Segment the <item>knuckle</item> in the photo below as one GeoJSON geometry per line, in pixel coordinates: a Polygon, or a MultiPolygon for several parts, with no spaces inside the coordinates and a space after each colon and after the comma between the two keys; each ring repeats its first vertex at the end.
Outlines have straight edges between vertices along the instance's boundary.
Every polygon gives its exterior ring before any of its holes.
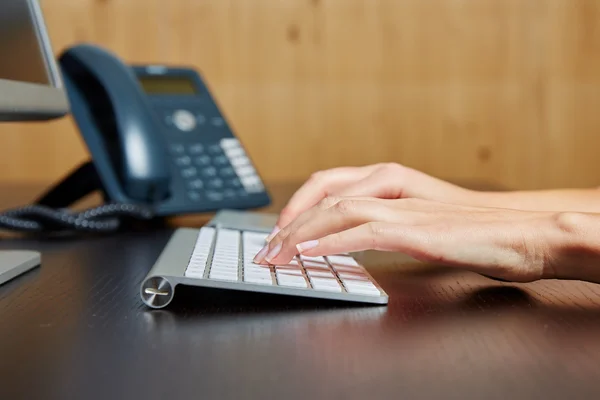
{"type": "Polygon", "coordinates": [[[373,250],[380,250],[381,246],[382,239],[385,233],[385,231],[381,224],[374,222],[368,222],[367,225],[368,233],[369,237],[370,245],[373,250]]]}
{"type": "Polygon", "coordinates": [[[380,164],[380,166],[378,170],[379,173],[386,176],[391,175],[396,175],[400,172],[401,172],[403,168],[400,164],[389,162],[385,163],[380,164]]]}
{"type": "Polygon", "coordinates": [[[317,171],[312,173],[310,176],[309,180],[313,181],[314,182],[318,182],[324,180],[324,179],[327,175],[328,174],[327,171],[324,171],[320,170],[322,171],[317,171]]]}
{"type": "Polygon", "coordinates": [[[336,213],[343,215],[349,215],[353,213],[355,211],[356,207],[356,201],[354,200],[347,199],[343,199],[339,201],[333,206],[334,208],[336,213]]]}
{"type": "Polygon", "coordinates": [[[280,212],[280,216],[284,217],[285,218],[291,218],[296,213],[290,207],[286,207],[280,212]]]}
{"type": "Polygon", "coordinates": [[[324,198],[319,202],[319,207],[321,210],[325,210],[335,205],[340,202],[341,198],[340,200],[338,197],[333,196],[329,196],[324,198]]]}

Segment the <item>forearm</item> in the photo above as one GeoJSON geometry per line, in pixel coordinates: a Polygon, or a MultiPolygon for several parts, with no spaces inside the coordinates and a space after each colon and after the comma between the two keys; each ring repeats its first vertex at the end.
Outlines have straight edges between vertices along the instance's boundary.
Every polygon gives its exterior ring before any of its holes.
{"type": "Polygon", "coordinates": [[[523,210],[540,211],[568,211],[594,213],[600,213],[600,189],[565,189],[530,191],[487,192],[477,192],[473,193],[472,200],[473,206],[506,208],[523,210]]]}

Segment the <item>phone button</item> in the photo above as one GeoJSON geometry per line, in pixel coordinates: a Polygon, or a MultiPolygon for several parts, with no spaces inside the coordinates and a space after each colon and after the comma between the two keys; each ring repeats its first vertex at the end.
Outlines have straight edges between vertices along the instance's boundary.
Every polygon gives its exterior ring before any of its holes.
{"type": "Polygon", "coordinates": [[[209,200],[214,201],[219,201],[223,200],[223,194],[219,192],[213,191],[207,191],[206,194],[206,196],[209,200]]]}
{"type": "Polygon", "coordinates": [[[239,179],[237,178],[236,178],[229,181],[229,185],[236,188],[240,188],[242,185],[239,179]]]}
{"type": "Polygon", "coordinates": [[[197,169],[194,167],[189,167],[181,170],[181,173],[184,178],[189,178],[193,177],[197,175],[197,169]]]}
{"type": "Polygon", "coordinates": [[[236,197],[236,191],[231,189],[228,189],[224,191],[223,194],[225,198],[231,198],[236,197]]]}
{"type": "Polygon", "coordinates": [[[195,155],[203,153],[204,149],[204,147],[202,144],[198,143],[192,145],[190,145],[188,150],[190,154],[195,155]]]}
{"type": "Polygon", "coordinates": [[[235,172],[233,168],[229,167],[225,167],[220,170],[220,175],[224,177],[226,177],[235,176],[235,172]]]}
{"type": "Polygon", "coordinates": [[[227,165],[228,163],[228,158],[224,156],[216,156],[213,161],[215,165],[227,165]]]}
{"type": "Polygon", "coordinates": [[[207,167],[202,170],[202,175],[208,177],[214,177],[217,175],[217,171],[216,168],[212,167],[207,167]]]}
{"type": "Polygon", "coordinates": [[[223,151],[221,147],[217,144],[214,144],[209,146],[208,151],[213,154],[218,155],[222,154],[223,151]]]}
{"type": "Polygon", "coordinates": [[[195,164],[201,166],[205,166],[210,165],[211,160],[209,156],[205,155],[201,156],[199,156],[195,158],[195,164]]]}
{"type": "Polygon", "coordinates": [[[221,179],[217,178],[210,180],[207,185],[209,188],[218,189],[223,187],[223,182],[221,179]]]}
{"type": "Polygon", "coordinates": [[[226,153],[229,158],[233,158],[238,157],[245,156],[245,154],[244,150],[240,147],[235,147],[237,148],[227,148],[225,149],[226,153]]]}
{"type": "Polygon", "coordinates": [[[189,166],[191,163],[191,158],[188,156],[183,156],[175,158],[175,161],[176,165],[181,166],[189,166]]]}
{"type": "Polygon", "coordinates": [[[253,167],[248,165],[249,166],[243,166],[236,169],[238,176],[243,177],[254,177],[256,176],[256,172],[254,168],[253,167]]]}
{"type": "Polygon", "coordinates": [[[183,131],[189,131],[193,130],[196,126],[196,119],[194,115],[190,112],[186,110],[177,110],[173,115],[173,122],[177,128],[183,131]]]}
{"type": "Polygon", "coordinates": [[[178,154],[176,155],[184,154],[185,152],[185,146],[181,144],[173,144],[170,146],[172,154],[178,154]]]}
{"type": "Polygon", "coordinates": [[[241,157],[232,158],[231,161],[230,159],[232,165],[237,168],[237,167],[241,167],[246,166],[250,164],[250,160],[247,157],[243,156],[241,157]]]}
{"type": "Polygon", "coordinates": [[[189,188],[192,189],[202,189],[204,186],[204,182],[200,179],[194,179],[188,183],[189,188]]]}
{"type": "Polygon", "coordinates": [[[191,200],[195,201],[199,201],[202,200],[202,196],[200,192],[194,191],[190,191],[188,192],[188,196],[191,200]]]}
{"type": "Polygon", "coordinates": [[[239,142],[237,139],[233,138],[225,138],[221,140],[221,147],[224,149],[233,149],[239,147],[239,142]]]}

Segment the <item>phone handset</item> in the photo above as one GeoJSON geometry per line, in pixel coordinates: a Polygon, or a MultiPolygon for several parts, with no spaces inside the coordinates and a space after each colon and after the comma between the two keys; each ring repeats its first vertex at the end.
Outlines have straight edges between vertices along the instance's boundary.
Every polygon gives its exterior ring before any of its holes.
{"type": "Polygon", "coordinates": [[[122,191],[132,200],[150,204],[163,200],[169,196],[170,170],[163,136],[159,130],[160,125],[132,70],[111,53],[95,46],[83,44],[71,48],[61,56],[60,64],[63,71],[73,114],[79,125],[88,145],[104,148],[105,160],[96,160],[96,167],[101,175],[113,175],[113,179],[104,180],[108,182],[120,182],[122,191]],[[101,169],[110,164],[111,168],[101,169]]]}

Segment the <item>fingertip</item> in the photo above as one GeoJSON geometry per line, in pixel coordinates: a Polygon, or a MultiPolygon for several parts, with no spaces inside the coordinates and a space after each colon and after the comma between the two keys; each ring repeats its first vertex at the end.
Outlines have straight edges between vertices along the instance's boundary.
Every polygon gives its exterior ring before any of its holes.
{"type": "Polygon", "coordinates": [[[310,241],[303,242],[296,245],[296,248],[299,254],[303,254],[306,252],[315,248],[319,245],[319,241],[317,240],[308,240],[310,241]]]}

